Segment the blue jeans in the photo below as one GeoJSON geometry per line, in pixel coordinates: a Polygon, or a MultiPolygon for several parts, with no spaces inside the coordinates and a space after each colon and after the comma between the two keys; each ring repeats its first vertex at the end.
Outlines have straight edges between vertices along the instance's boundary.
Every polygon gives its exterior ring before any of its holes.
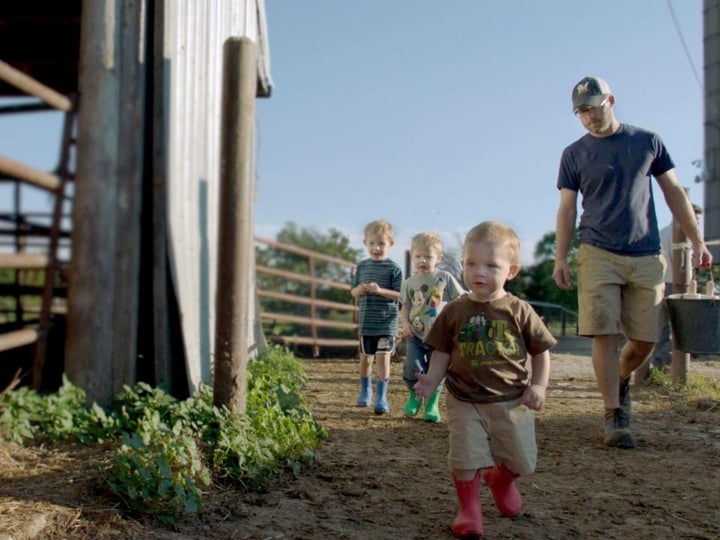
{"type": "MultiPolygon", "coordinates": [[[[403,378],[409,390],[417,383],[416,373],[427,373],[429,368],[430,360],[433,349],[414,336],[407,339],[405,346],[406,359],[403,368],[403,378]]],[[[442,381],[438,388],[439,390],[442,386],[442,381]]]]}

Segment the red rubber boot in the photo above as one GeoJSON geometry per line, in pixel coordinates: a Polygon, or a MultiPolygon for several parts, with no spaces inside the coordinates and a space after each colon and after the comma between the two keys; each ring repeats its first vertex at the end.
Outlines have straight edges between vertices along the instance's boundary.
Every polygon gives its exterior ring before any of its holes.
{"type": "Polygon", "coordinates": [[[457,492],[459,507],[457,515],[452,524],[452,533],[457,538],[463,538],[467,539],[478,538],[483,535],[483,524],[480,498],[479,493],[481,482],[480,471],[477,471],[475,477],[469,481],[461,481],[456,479],[453,474],[453,479],[457,492]]]}
{"type": "Polygon", "coordinates": [[[492,469],[488,469],[483,473],[483,477],[492,492],[495,504],[498,509],[504,516],[511,517],[516,515],[520,512],[523,503],[521,494],[514,483],[514,479],[520,476],[512,473],[502,465],[495,465],[492,469]]]}

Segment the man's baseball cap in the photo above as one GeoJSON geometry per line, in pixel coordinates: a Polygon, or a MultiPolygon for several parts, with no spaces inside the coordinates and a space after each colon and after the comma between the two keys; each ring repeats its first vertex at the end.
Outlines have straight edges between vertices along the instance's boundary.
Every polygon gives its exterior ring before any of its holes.
{"type": "Polygon", "coordinates": [[[590,106],[597,107],[601,105],[612,93],[611,89],[606,81],[597,77],[585,77],[573,87],[572,96],[573,113],[579,106],[590,106]]]}

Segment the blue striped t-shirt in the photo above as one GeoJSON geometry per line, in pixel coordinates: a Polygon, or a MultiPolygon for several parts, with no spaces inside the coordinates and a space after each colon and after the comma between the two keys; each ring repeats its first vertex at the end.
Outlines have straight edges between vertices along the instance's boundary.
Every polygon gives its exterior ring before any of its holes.
{"type": "MultiPolygon", "coordinates": [[[[358,302],[359,311],[358,316],[359,332],[360,336],[387,336],[396,335],[398,330],[398,320],[399,304],[398,300],[392,300],[376,294],[366,294],[359,297],[358,302]]],[[[382,288],[397,291],[401,291],[402,281],[402,270],[395,262],[389,259],[378,261],[370,259],[365,259],[358,264],[351,283],[353,288],[363,283],[375,282],[382,288]]]]}

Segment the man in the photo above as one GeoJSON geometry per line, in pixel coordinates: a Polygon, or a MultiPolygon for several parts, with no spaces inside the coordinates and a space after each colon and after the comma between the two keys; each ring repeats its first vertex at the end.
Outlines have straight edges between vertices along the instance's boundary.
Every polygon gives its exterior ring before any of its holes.
{"type": "Polygon", "coordinates": [[[605,408],[604,445],[623,448],[633,448],[637,445],[630,429],[630,402],[629,383],[632,372],[646,361],[658,337],[658,324],[663,296],[663,268],[651,176],[655,179],[670,210],[692,244],[695,266],[710,267],[712,257],[702,237],[689,200],[674,171],[674,164],[658,135],[618,121],[614,115],[615,97],[606,81],[596,77],[585,77],[572,88],[572,108],[588,133],[567,147],[562,154],[557,184],[561,194],[556,225],[556,255],[553,277],[560,289],[572,290],[569,265],[566,259],[573,235],[577,213],[577,195],[581,192],[583,210],[579,223],[578,280],[579,334],[593,337],[592,362],[605,408]],[[620,334],[625,333],[626,343],[619,352],[620,334]]]}

